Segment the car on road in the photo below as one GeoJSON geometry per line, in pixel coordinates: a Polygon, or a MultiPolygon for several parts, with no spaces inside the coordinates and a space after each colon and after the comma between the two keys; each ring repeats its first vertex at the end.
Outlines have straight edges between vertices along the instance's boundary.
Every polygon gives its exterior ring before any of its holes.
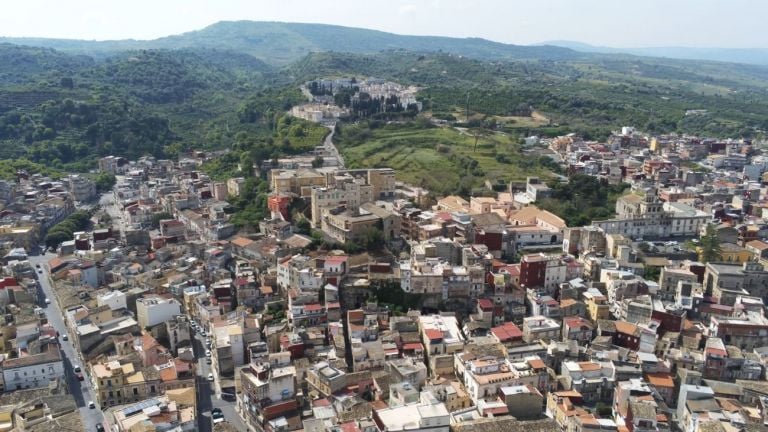
{"type": "Polygon", "coordinates": [[[75,373],[75,375],[79,382],[80,381],[84,381],[84,375],[80,372],[75,373]]]}
{"type": "Polygon", "coordinates": [[[212,363],[212,361],[210,357],[209,357],[207,358],[206,359],[206,364],[211,365],[212,363]]]}
{"type": "Polygon", "coordinates": [[[96,407],[94,402],[93,401],[89,401],[88,403],[88,407],[91,409],[95,409],[95,407],[96,407]]]}
{"type": "Polygon", "coordinates": [[[206,337],[207,335],[205,331],[203,330],[200,331],[201,336],[206,337]]]}
{"type": "Polygon", "coordinates": [[[65,334],[62,336],[62,340],[64,341],[68,341],[68,336],[69,335],[65,334]]]}
{"type": "Polygon", "coordinates": [[[211,357],[211,352],[210,350],[206,350],[205,355],[207,357],[211,357]]]}
{"type": "Polygon", "coordinates": [[[77,372],[81,372],[81,369],[79,365],[75,365],[74,367],[74,371],[77,372]]]}
{"type": "Polygon", "coordinates": [[[43,274],[42,269],[39,269],[37,270],[38,274],[42,274],[42,272],[43,274]]]}
{"type": "Polygon", "coordinates": [[[96,424],[96,431],[99,432],[104,432],[105,430],[104,426],[100,423],[96,424]]]}
{"type": "Polygon", "coordinates": [[[51,304],[51,300],[49,298],[45,298],[45,300],[44,300],[46,305],[47,305],[51,304]]]}
{"type": "Polygon", "coordinates": [[[212,423],[215,424],[220,423],[224,421],[224,415],[221,409],[219,408],[215,408],[211,410],[211,415],[212,423]]]}
{"type": "Polygon", "coordinates": [[[214,381],[214,377],[212,373],[209,373],[207,378],[209,382],[210,381],[214,381]]]}
{"type": "Polygon", "coordinates": [[[38,263],[34,266],[39,269],[41,268],[41,267],[39,263],[38,263]]]}

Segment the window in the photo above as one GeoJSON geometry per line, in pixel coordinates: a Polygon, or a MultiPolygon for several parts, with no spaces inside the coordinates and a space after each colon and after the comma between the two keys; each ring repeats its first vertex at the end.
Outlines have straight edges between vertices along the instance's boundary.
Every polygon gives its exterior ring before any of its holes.
{"type": "Polygon", "coordinates": [[[137,388],[133,388],[133,395],[138,395],[138,390],[137,388]]]}

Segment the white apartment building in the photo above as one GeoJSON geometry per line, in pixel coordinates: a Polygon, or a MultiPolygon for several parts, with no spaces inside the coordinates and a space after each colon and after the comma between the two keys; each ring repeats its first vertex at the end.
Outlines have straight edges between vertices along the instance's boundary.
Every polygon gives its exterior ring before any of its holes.
{"type": "Polygon", "coordinates": [[[127,309],[127,302],[125,293],[118,291],[110,291],[97,297],[97,305],[102,306],[106,305],[112,310],[127,309]]]}
{"type": "Polygon", "coordinates": [[[168,299],[160,297],[146,297],[136,300],[137,316],[137,320],[141,328],[152,327],[169,320],[175,316],[181,314],[181,305],[176,299],[168,299]]]}
{"type": "Polygon", "coordinates": [[[2,362],[2,371],[4,382],[4,390],[9,391],[34,388],[47,387],[53,379],[63,379],[65,375],[64,367],[60,351],[58,345],[54,344],[49,344],[46,351],[40,353],[12,359],[8,359],[2,362]]]}

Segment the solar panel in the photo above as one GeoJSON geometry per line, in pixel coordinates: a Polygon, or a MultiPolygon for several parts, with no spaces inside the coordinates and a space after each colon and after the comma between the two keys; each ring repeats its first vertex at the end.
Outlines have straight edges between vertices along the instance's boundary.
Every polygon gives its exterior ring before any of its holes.
{"type": "Polygon", "coordinates": [[[122,410],[123,413],[126,417],[142,411],[147,408],[161,404],[159,399],[150,399],[138,403],[126,408],[122,410]]]}

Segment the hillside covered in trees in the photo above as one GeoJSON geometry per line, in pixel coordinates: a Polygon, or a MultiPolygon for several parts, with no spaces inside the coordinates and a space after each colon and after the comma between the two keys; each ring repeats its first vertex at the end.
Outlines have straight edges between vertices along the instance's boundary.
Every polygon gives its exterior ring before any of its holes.
{"type": "MultiPolygon", "coordinates": [[[[678,132],[714,136],[743,137],[762,136],[768,127],[768,68],[758,66],[609,55],[590,55],[549,47],[520,47],[488,45],[488,41],[465,40],[464,49],[485,42],[483,55],[469,56],[437,51],[444,41],[425,39],[412,47],[421,52],[404,51],[398,43],[384,42],[382,52],[372,52],[372,41],[392,37],[374,32],[360,37],[358,46],[338,45],[354,53],[328,52],[331,42],[341,39],[351,30],[329,26],[292,28],[309,42],[297,46],[312,51],[295,61],[267,61],[271,51],[253,51],[270,45],[276,51],[285,41],[250,40],[259,31],[242,23],[223,23],[198,34],[168,38],[154,50],[124,46],[90,50],[88,42],[74,49],[74,42],[26,41],[68,50],[0,44],[0,159],[25,161],[26,166],[81,171],[93,168],[97,157],[105,155],[174,157],[179,151],[192,148],[228,148],[247,152],[251,159],[262,160],[318,144],[324,132],[299,121],[285,129],[284,112],[305,99],[298,88],[299,84],[320,77],[347,76],[374,76],[422,88],[418,96],[426,115],[469,128],[471,151],[461,150],[463,159],[486,146],[488,129],[506,133],[508,138],[495,137],[500,144],[486,150],[484,168],[519,160],[517,140],[530,134],[551,135],[575,132],[598,140],[621,125],[631,125],[652,133],[678,132]],[[229,46],[214,44],[212,35],[232,42],[229,46]],[[685,116],[690,109],[707,110],[705,115],[685,116]]],[[[407,137],[425,142],[396,141],[398,146],[416,148],[438,141],[437,131],[424,130],[407,137]]],[[[454,157],[450,164],[473,165],[441,147],[429,144],[439,158],[454,157]]],[[[388,134],[402,134],[395,128],[381,128],[374,134],[380,146],[388,146],[388,134]]],[[[363,133],[343,143],[349,149],[366,144],[363,133]]]]}

